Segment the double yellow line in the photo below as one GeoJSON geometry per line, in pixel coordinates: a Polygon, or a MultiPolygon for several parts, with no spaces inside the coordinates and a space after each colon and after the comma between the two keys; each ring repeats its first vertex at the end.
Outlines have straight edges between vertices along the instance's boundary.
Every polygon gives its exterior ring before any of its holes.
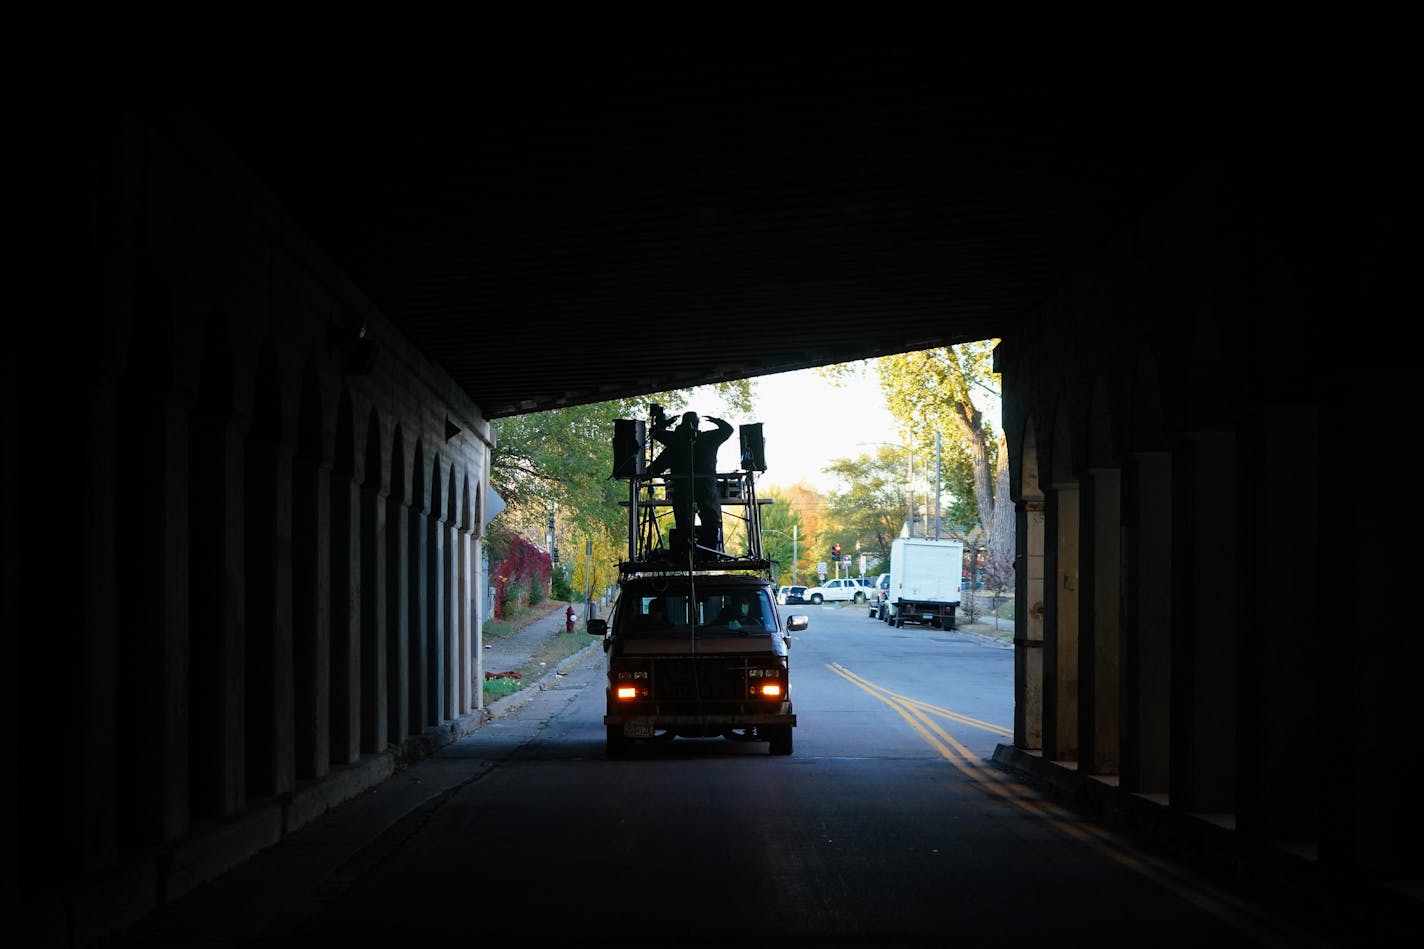
{"type": "Polygon", "coordinates": [[[1134,850],[1126,841],[1054,804],[985,762],[947,732],[937,718],[977,728],[1010,739],[1013,730],[897,693],[861,677],[837,663],[826,664],[832,672],[893,708],[931,747],[981,789],[1047,823],[1051,827],[1116,862],[1152,880],[1197,907],[1216,916],[1270,946],[1324,946],[1319,940],[1219,889],[1183,869],[1134,850]]]}

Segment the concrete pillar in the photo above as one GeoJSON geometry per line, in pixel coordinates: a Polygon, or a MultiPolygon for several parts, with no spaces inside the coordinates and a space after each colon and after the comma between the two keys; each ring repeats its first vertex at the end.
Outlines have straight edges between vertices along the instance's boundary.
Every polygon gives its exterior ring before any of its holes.
{"type": "Polygon", "coordinates": [[[442,719],[445,706],[445,645],[447,584],[445,580],[445,527],[436,511],[427,518],[427,555],[426,622],[427,700],[425,718],[427,726],[438,725],[442,719]]]}
{"type": "Polygon", "coordinates": [[[1015,588],[1015,746],[1027,750],[1040,750],[1043,746],[1044,696],[1044,565],[1045,519],[1043,500],[1021,502],[1016,511],[1016,548],[1018,552],[1015,588]]]}
{"type": "MultiPolygon", "coordinates": [[[[1379,471],[1390,450],[1401,451],[1413,439],[1408,429],[1398,425],[1399,413],[1385,408],[1407,404],[1403,386],[1408,374],[1372,359],[1337,384],[1337,391],[1356,393],[1352,398],[1330,400],[1322,406],[1317,443],[1323,456],[1342,432],[1352,432],[1352,443],[1362,447],[1360,467],[1344,480],[1341,492],[1324,485],[1317,491],[1316,524],[1333,526],[1341,545],[1334,557],[1322,553],[1321,601],[1332,642],[1322,659],[1335,702],[1322,723],[1322,744],[1335,755],[1331,768],[1321,770],[1323,827],[1319,855],[1325,873],[1363,872],[1402,880],[1418,873],[1419,854],[1424,851],[1424,810],[1418,806],[1415,783],[1401,779],[1400,730],[1380,723],[1406,723],[1417,717],[1419,668],[1424,667],[1424,649],[1411,608],[1402,608],[1415,561],[1405,553],[1417,542],[1412,515],[1390,516],[1396,503],[1387,489],[1370,502],[1369,479],[1379,471]],[[1340,503],[1341,494],[1358,487],[1366,503],[1340,503]]],[[[1413,359],[1411,347],[1395,347],[1394,361],[1413,359]]]]}
{"type": "Polygon", "coordinates": [[[366,754],[382,751],[387,745],[386,641],[386,570],[385,501],[372,476],[368,476],[367,483],[360,490],[360,589],[359,692],[360,751],[366,754]]]}
{"type": "Polygon", "coordinates": [[[246,554],[247,636],[245,653],[247,686],[246,705],[246,730],[247,794],[258,797],[280,795],[292,789],[295,781],[295,721],[292,622],[292,489],[291,450],[267,437],[250,442],[246,451],[247,527],[246,554]]]}
{"type": "Polygon", "coordinates": [[[117,830],[122,847],[172,841],[188,830],[191,816],[189,752],[189,640],[190,612],[189,505],[190,475],[189,412],[168,395],[134,388],[121,396],[122,438],[116,443],[117,535],[125,540],[115,561],[117,637],[125,646],[115,653],[115,735],[147,735],[117,756],[118,812],[123,815],[117,830]]]}
{"type": "Polygon", "coordinates": [[[407,552],[411,564],[408,573],[410,590],[407,602],[408,614],[410,691],[409,696],[409,734],[419,734],[429,723],[430,696],[432,681],[429,658],[428,609],[428,567],[429,519],[426,512],[414,506],[410,512],[408,524],[409,536],[407,552]]]}
{"type": "Polygon", "coordinates": [[[1169,785],[1171,718],[1171,456],[1164,452],[1132,454],[1123,460],[1122,475],[1123,566],[1122,603],[1123,684],[1122,689],[1123,724],[1120,787],[1131,792],[1166,795],[1169,785]]]}
{"type": "Polygon", "coordinates": [[[1173,808],[1195,813],[1232,814],[1236,806],[1237,709],[1238,704],[1236,439],[1226,431],[1185,433],[1173,448],[1172,594],[1172,730],[1169,796],[1173,808]]]}
{"type": "MultiPolygon", "coordinates": [[[[1239,793],[1236,810],[1238,830],[1262,839],[1315,841],[1320,837],[1320,812],[1323,805],[1318,756],[1324,716],[1321,707],[1321,660],[1325,635],[1333,633],[1328,601],[1321,584],[1334,574],[1333,558],[1342,541],[1350,543],[1311,515],[1318,510],[1319,430],[1315,407],[1292,405],[1256,406],[1242,413],[1240,436],[1239,568],[1243,586],[1236,611],[1249,634],[1240,637],[1241,661],[1238,695],[1241,731],[1238,752],[1239,793]],[[1301,564],[1318,564],[1318,569],[1301,569],[1301,564]]],[[[1330,687],[1331,714],[1338,714],[1333,680],[1330,687]]]]}
{"type": "MultiPolygon", "coordinates": [[[[111,866],[115,858],[118,814],[115,794],[117,741],[114,712],[116,700],[116,562],[118,549],[116,499],[112,489],[116,466],[114,433],[116,420],[113,393],[106,381],[92,400],[89,414],[92,450],[84,467],[87,490],[78,511],[78,525],[84,539],[77,552],[83,581],[75,591],[80,601],[81,616],[74,658],[80,688],[72,703],[82,722],[74,754],[67,755],[72,779],[63,782],[62,793],[69,798],[68,819],[52,829],[74,839],[72,846],[82,871],[93,872],[111,866]]],[[[8,641],[10,632],[0,634],[8,641]]]]}
{"type": "Polygon", "coordinates": [[[409,539],[408,506],[400,499],[392,497],[386,501],[385,558],[386,580],[386,722],[387,740],[398,743],[410,733],[410,723],[409,560],[408,547],[409,539]]]}
{"type": "Polygon", "coordinates": [[[321,779],[330,771],[330,692],[331,538],[330,471],[315,458],[299,454],[293,465],[293,609],[294,725],[295,773],[300,779],[321,779]]]}
{"type": "Polygon", "coordinates": [[[473,692],[472,646],[474,621],[473,606],[471,601],[472,585],[471,532],[463,528],[458,532],[457,541],[459,550],[458,567],[458,595],[459,617],[458,706],[459,714],[463,715],[474,707],[473,692]]]}
{"type": "MultiPolygon", "coordinates": [[[[473,574],[471,596],[474,614],[473,660],[472,664],[473,706],[477,709],[484,709],[483,691],[484,673],[483,650],[483,624],[485,620],[486,604],[485,591],[488,585],[486,559],[483,555],[482,534],[477,532],[473,535],[472,552],[473,574]]],[[[477,525],[477,530],[482,530],[482,525],[477,525]]]]}
{"type": "Polygon", "coordinates": [[[191,626],[190,705],[192,711],[189,743],[194,817],[231,816],[245,804],[245,644],[244,463],[243,438],[230,421],[210,415],[200,407],[192,437],[192,490],[190,497],[191,626]]]}
{"type": "Polygon", "coordinates": [[[1052,488],[1046,495],[1045,579],[1053,581],[1046,584],[1044,639],[1044,757],[1050,760],[1075,761],[1078,755],[1079,649],[1079,505],[1077,484],[1052,488]]]}
{"type": "Polygon", "coordinates": [[[442,525],[444,555],[442,563],[443,583],[443,633],[442,646],[444,671],[442,717],[447,720],[455,718],[459,713],[459,676],[460,596],[458,533],[453,514],[442,525]]]}
{"type": "Polygon", "coordinates": [[[1121,643],[1120,624],[1121,540],[1120,474],[1117,469],[1097,468],[1086,471],[1080,483],[1082,542],[1080,546],[1082,591],[1079,601],[1079,771],[1099,775],[1117,775],[1119,766],[1121,643]]]}
{"type": "Polygon", "coordinates": [[[350,473],[339,470],[333,472],[331,488],[331,524],[330,685],[331,759],[333,764],[350,764],[360,757],[360,627],[361,583],[360,492],[350,473]]]}

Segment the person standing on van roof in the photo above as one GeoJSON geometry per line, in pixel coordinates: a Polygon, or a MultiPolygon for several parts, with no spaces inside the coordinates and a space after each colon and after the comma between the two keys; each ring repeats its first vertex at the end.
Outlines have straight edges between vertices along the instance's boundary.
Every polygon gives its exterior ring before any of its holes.
{"type": "Polygon", "coordinates": [[[696,412],[687,411],[675,427],[667,424],[665,419],[654,427],[650,434],[653,439],[666,446],[663,451],[649,466],[645,474],[651,476],[667,472],[668,498],[673,504],[675,524],[682,538],[691,543],[695,535],[695,515],[699,515],[704,528],[720,524],[721,516],[716,467],[718,450],[733,432],[732,425],[719,418],[707,417],[717,428],[712,431],[699,431],[700,419],[696,412]]]}

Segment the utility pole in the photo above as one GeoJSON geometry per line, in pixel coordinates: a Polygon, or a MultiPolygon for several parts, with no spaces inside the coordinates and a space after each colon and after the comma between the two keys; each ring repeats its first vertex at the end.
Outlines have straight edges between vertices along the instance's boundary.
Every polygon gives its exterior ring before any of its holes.
{"type": "Polygon", "coordinates": [[[906,537],[913,537],[914,504],[913,493],[913,473],[912,450],[906,445],[907,457],[907,508],[906,537]]]}
{"type": "Polygon", "coordinates": [[[799,524],[793,523],[793,585],[799,585],[797,577],[798,543],[798,538],[799,524]]]}
{"type": "Polygon", "coordinates": [[[941,476],[942,472],[941,439],[940,433],[936,433],[936,470],[935,485],[936,489],[935,496],[935,521],[934,538],[937,542],[940,538],[940,511],[942,480],[941,476]]]}

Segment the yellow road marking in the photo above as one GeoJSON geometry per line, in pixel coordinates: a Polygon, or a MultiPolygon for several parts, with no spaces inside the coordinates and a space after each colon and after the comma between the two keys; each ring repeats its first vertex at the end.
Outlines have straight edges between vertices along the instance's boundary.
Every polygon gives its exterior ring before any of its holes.
{"type": "Polygon", "coordinates": [[[1324,945],[1319,941],[1177,867],[1149,855],[1138,853],[1125,840],[1091,823],[1085,822],[1060,806],[1039,797],[1034,791],[996,768],[991,768],[929,716],[936,716],[1012,738],[1012,730],[893,692],[856,674],[837,663],[826,664],[831,671],[894,709],[916,732],[949,763],[988,793],[1038,818],[1061,833],[1088,846],[1095,851],[1161,885],[1189,903],[1254,936],[1264,944],[1278,946],[1324,945]]]}

